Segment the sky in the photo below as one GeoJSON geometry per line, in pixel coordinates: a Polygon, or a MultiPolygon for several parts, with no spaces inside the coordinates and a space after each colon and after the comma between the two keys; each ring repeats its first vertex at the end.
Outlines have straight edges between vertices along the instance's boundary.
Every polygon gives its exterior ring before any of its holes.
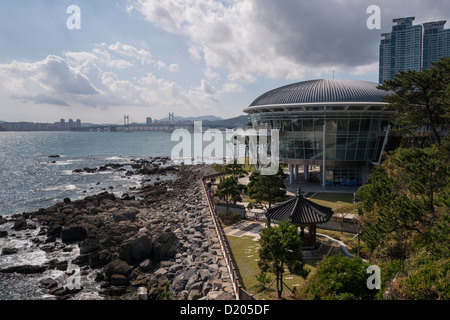
{"type": "MultiPolygon", "coordinates": [[[[124,115],[129,115],[130,122],[144,122],[147,117],[155,119],[166,118],[171,111],[176,116],[190,117],[212,115],[226,119],[238,116],[259,96],[265,92],[284,85],[305,80],[333,78],[378,81],[378,50],[382,32],[390,32],[393,18],[415,16],[414,24],[450,19],[449,0],[233,0],[94,0],[57,0],[0,0],[0,121],[58,122],[61,118],[97,123],[122,123],[124,115]],[[380,29],[368,28],[368,20],[374,22],[373,11],[366,12],[371,4],[380,7],[380,29]]],[[[450,20],[445,27],[450,28],[450,20]]]]}

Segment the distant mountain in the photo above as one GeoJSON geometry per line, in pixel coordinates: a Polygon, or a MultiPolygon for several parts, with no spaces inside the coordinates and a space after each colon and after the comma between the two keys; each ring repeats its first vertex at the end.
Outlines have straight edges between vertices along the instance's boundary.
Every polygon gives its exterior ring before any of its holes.
{"type": "Polygon", "coordinates": [[[6,121],[1,121],[0,119],[0,123],[6,123],[6,121]]]}
{"type": "MultiPolygon", "coordinates": [[[[205,115],[207,116],[189,117],[174,116],[174,120],[175,122],[180,121],[211,121],[222,120],[222,118],[216,116],[210,115],[205,115]]],[[[169,117],[164,118],[157,121],[169,121],[169,117]]]]}
{"type": "Polygon", "coordinates": [[[203,121],[202,125],[203,127],[216,128],[230,128],[230,129],[234,128],[238,126],[247,126],[250,118],[249,115],[242,115],[240,116],[228,119],[221,120],[207,121],[203,121]]]}
{"type": "MultiPolygon", "coordinates": [[[[186,122],[195,121],[202,121],[203,127],[214,128],[234,128],[238,126],[247,126],[250,118],[248,115],[243,115],[236,117],[228,119],[223,119],[219,117],[210,115],[205,116],[191,117],[174,117],[175,122],[180,121],[188,121],[186,122]]],[[[82,127],[86,127],[99,126],[118,125],[116,124],[108,124],[104,123],[102,124],[86,123],[82,123],[82,127]]],[[[169,117],[158,120],[159,121],[169,121],[169,117]]],[[[144,122],[140,124],[145,124],[144,122]]]]}

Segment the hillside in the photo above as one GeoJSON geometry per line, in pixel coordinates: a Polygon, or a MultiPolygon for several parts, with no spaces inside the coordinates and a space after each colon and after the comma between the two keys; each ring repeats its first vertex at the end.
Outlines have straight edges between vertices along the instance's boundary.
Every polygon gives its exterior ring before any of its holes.
{"type": "Polygon", "coordinates": [[[247,126],[249,121],[249,116],[247,115],[242,115],[240,116],[228,119],[211,121],[203,121],[203,127],[216,128],[234,128],[237,126],[247,126]]]}

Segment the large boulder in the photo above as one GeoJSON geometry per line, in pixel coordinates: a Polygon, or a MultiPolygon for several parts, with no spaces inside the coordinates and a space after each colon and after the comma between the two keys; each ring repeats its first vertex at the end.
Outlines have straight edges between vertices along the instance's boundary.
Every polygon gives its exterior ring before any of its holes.
{"type": "Polygon", "coordinates": [[[134,221],[136,217],[136,216],[139,212],[140,211],[134,208],[126,208],[128,209],[120,210],[119,210],[113,213],[113,217],[114,221],[118,222],[123,221],[134,221]]]}
{"type": "Polygon", "coordinates": [[[154,261],[159,261],[174,257],[176,253],[176,244],[177,236],[172,232],[165,232],[156,237],[153,246],[153,253],[152,257],[154,261]]]}
{"type": "Polygon", "coordinates": [[[93,269],[99,268],[104,266],[111,262],[113,259],[113,255],[106,249],[104,250],[98,251],[88,254],[88,259],[87,263],[88,263],[90,268],[93,269]]]}
{"type": "Polygon", "coordinates": [[[95,252],[99,250],[100,248],[98,240],[90,238],[88,238],[84,240],[79,244],[80,250],[80,254],[86,254],[95,252]]]}
{"type": "Polygon", "coordinates": [[[47,268],[45,266],[37,265],[23,265],[21,266],[12,266],[4,269],[0,269],[0,273],[10,273],[29,274],[33,274],[40,273],[44,272],[47,268]]]}
{"type": "Polygon", "coordinates": [[[87,238],[87,233],[86,229],[82,226],[78,226],[76,225],[74,226],[69,226],[62,229],[61,234],[61,240],[65,243],[80,241],[82,241],[87,238]]]}
{"type": "Polygon", "coordinates": [[[124,261],[119,259],[115,259],[104,267],[103,271],[107,277],[108,277],[114,274],[118,274],[126,276],[132,272],[130,265],[124,261]]]}
{"type": "Polygon", "coordinates": [[[199,276],[198,275],[195,268],[190,268],[189,270],[183,271],[178,272],[174,279],[173,280],[170,287],[171,291],[176,293],[184,290],[188,282],[191,278],[195,278],[199,276]]]}
{"type": "Polygon", "coordinates": [[[12,248],[4,247],[6,248],[2,248],[1,253],[1,255],[10,255],[14,254],[18,252],[18,249],[16,248],[12,248]]]}
{"type": "Polygon", "coordinates": [[[24,230],[28,229],[28,225],[25,218],[23,217],[22,217],[14,221],[13,229],[17,231],[24,230]]]}
{"type": "Polygon", "coordinates": [[[137,238],[134,240],[131,247],[133,259],[140,262],[141,261],[149,257],[152,251],[153,246],[152,243],[151,239],[147,234],[143,233],[142,234],[138,234],[137,238]]]}
{"type": "Polygon", "coordinates": [[[125,275],[117,274],[113,274],[111,277],[110,282],[112,286],[127,286],[131,283],[125,275]]]}
{"type": "Polygon", "coordinates": [[[121,245],[119,249],[119,258],[125,261],[130,264],[135,264],[140,262],[150,257],[153,248],[153,244],[150,236],[145,232],[138,232],[138,234],[130,238],[121,245]]]}

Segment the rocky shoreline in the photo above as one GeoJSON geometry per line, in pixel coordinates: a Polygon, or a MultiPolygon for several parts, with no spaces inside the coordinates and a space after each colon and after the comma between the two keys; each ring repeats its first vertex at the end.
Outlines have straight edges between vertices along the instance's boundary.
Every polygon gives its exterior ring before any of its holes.
{"type": "MultiPolygon", "coordinates": [[[[215,172],[210,166],[185,166],[175,167],[168,164],[168,159],[148,160],[134,160],[133,170],[126,173],[143,175],[155,182],[118,197],[107,191],[75,201],[67,198],[62,202],[38,211],[0,218],[0,236],[6,240],[20,238],[30,241],[35,247],[53,257],[40,265],[16,265],[0,269],[0,274],[42,274],[51,270],[58,270],[66,274],[65,283],[51,277],[42,277],[39,282],[40,289],[49,297],[60,299],[77,299],[86,289],[81,277],[89,275],[98,291],[99,298],[110,299],[120,299],[229,300],[234,298],[232,285],[205,197],[201,189],[201,177],[215,172]],[[165,174],[170,174],[173,179],[159,179],[165,174]],[[69,255],[70,259],[60,259],[64,254],[69,255]],[[9,229],[1,226],[11,225],[9,229]]],[[[13,257],[21,251],[13,247],[3,247],[1,256],[13,257]]],[[[106,165],[95,170],[108,170],[113,169],[106,165]]],[[[87,172],[96,168],[86,168],[79,171],[87,172]]]]}

